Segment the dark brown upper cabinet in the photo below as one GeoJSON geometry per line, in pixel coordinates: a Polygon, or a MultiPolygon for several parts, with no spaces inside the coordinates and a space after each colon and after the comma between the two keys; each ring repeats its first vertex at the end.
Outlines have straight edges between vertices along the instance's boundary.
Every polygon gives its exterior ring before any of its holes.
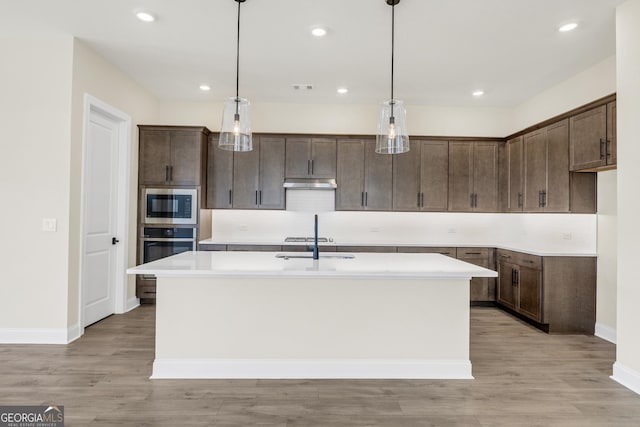
{"type": "Polygon", "coordinates": [[[410,143],[411,147],[409,152],[393,156],[393,209],[399,211],[446,211],[448,200],[448,162],[449,154],[447,141],[439,141],[417,140],[412,139],[410,143]]]}
{"type": "Polygon", "coordinates": [[[204,181],[208,130],[202,127],[185,127],[153,126],[139,125],[139,184],[147,186],[155,185],[166,186],[198,186],[205,183],[204,181]]]}
{"type": "Polygon", "coordinates": [[[617,163],[616,130],[616,102],[614,101],[571,117],[570,122],[570,171],[589,171],[613,169],[617,163]]]}
{"type": "Polygon", "coordinates": [[[284,179],[285,147],[285,137],[260,136],[253,134],[253,150],[249,152],[233,152],[233,169],[232,208],[237,209],[285,209],[284,179]]]}
{"type": "Polygon", "coordinates": [[[368,210],[387,211],[392,210],[392,156],[375,153],[375,140],[355,139],[340,139],[337,143],[337,173],[336,210],[368,210]]]}
{"type": "Polygon", "coordinates": [[[462,212],[497,212],[498,208],[498,143],[490,141],[485,142],[449,141],[449,172],[448,210],[462,212]]]}
{"type": "Polygon", "coordinates": [[[336,178],[336,138],[303,138],[293,137],[286,139],[286,151],[285,174],[285,178],[336,178]]]}
{"type": "Polygon", "coordinates": [[[218,148],[218,135],[210,134],[209,139],[207,170],[207,187],[206,208],[211,209],[229,209],[233,207],[233,180],[234,152],[229,150],[225,150],[218,148]]]}
{"type": "Polygon", "coordinates": [[[507,204],[506,208],[507,212],[522,212],[524,203],[523,196],[523,138],[520,136],[507,141],[506,148],[507,189],[508,195],[507,204]]]}
{"type": "Polygon", "coordinates": [[[523,211],[528,212],[570,212],[570,177],[568,165],[568,153],[569,133],[568,120],[565,119],[541,129],[525,134],[523,138],[524,150],[524,204],[523,211]]]}

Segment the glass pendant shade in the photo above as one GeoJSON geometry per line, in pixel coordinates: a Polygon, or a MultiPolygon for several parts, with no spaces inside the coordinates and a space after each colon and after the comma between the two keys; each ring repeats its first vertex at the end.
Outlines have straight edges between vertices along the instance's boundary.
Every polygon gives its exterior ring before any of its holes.
{"type": "Polygon", "coordinates": [[[222,149],[233,151],[252,151],[252,139],[249,106],[249,102],[246,98],[230,97],[225,101],[222,119],[222,123],[218,146],[222,149]]]}
{"type": "Polygon", "coordinates": [[[406,124],[406,113],[403,101],[395,100],[384,101],[381,105],[376,140],[376,153],[383,154],[397,154],[404,153],[409,151],[409,139],[406,124]]]}

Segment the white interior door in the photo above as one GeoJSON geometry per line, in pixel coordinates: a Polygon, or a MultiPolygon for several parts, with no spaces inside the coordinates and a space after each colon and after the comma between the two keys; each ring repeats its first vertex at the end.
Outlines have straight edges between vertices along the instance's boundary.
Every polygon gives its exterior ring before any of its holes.
{"type": "Polygon", "coordinates": [[[118,188],[118,163],[119,123],[108,116],[91,109],[86,130],[84,183],[83,198],[84,202],[82,284],[83,324],[84,327],[115,313],[115,303],[116,257],[117,243],[112,239],[117,238],[118,188]]]}

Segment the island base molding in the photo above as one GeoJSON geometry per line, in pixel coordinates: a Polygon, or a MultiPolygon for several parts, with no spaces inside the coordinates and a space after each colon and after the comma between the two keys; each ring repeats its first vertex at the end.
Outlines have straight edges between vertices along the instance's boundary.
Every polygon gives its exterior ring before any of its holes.
{"type": "Polygon", "coordinates": [[[150,379],[316,379],[473,379],[471,362],[467,360],[445,360],[441,361],[433,360],[313,360],[291,359],[247,359],[243,360],[205,359],[155,359],[153,366],[153,374],[150,379]]]}

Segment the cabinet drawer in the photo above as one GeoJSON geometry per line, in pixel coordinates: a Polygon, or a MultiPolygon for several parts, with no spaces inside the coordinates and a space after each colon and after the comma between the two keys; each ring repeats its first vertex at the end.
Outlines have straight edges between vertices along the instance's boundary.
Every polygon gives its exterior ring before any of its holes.
{"type": "Polygon", "coordinates": [[[151,299],[149,298],[155,299],[156,297],[156,285],[154,284],[144,284],[142,285],[137,285],[136,290],[136,297],[140,298],[151,299]]]}
{"type": "Polygon", "coordinates": [[[456,248],[444,247],[418,247],[404,246],[400,246],[396,249],[398,253],[437,253],[455,258],[456,256],[456,248]]]}
{"type": "Polygon", "coordinates": [[[515,263],[519,265],[539,270],[542,269],[542,257],[523,253],[516,252],[516,259],[515,263]]]}
{"type": "Polygon", "coordinates": [[[457,259],[487,259],[489,255],[489,248],[477,248],[465,247],[457,248],[457,259]]]}
{"type": "Polygon", "coordinates": [[[202,251],[225,251],[227,250],[227,246],[223,244],[200,244],[199,246],[199,250],[202,251]]]}

